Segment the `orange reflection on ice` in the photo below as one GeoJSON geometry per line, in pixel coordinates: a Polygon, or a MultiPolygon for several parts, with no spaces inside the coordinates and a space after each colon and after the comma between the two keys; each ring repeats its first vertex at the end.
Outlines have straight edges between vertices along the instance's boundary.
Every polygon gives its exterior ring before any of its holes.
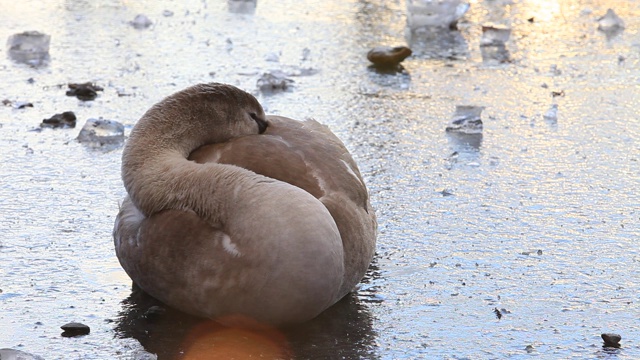
{"type": "Polygon", "coordinates": [[[186,360],[235,359],[239,360],[246,359],[285,359],[290,357],[290,350],[284,335],[275,329],[265,328],[258,330],[239,328],[225,327],[213,321],[206,321],[193,328],[185,338],[184,343],[185,354],[182,358],[186,360]]]}

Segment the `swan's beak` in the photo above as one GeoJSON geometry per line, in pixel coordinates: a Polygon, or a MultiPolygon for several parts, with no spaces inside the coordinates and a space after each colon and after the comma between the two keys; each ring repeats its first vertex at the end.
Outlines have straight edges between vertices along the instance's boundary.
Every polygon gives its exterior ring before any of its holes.
{"type": "Polygon", "coordinates": [[[266,120],[256,117],[254,119],[256,122],[258,126],[259,130],[259,134],[261,134],[265,132],[267,128],[268,124],[266,120]]]}

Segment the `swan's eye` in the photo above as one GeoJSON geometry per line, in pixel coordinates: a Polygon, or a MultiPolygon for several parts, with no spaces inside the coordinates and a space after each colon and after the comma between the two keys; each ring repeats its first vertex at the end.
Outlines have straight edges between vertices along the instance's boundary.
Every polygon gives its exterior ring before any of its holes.
{"type": "Polygon", "coordinates": [[[259,129],[259,133],[261,134],[265,132],[268,124],[267,124],[266,120],[261,118],[255,113],[250,113],[251,118],[257,123],[259,129]]]}

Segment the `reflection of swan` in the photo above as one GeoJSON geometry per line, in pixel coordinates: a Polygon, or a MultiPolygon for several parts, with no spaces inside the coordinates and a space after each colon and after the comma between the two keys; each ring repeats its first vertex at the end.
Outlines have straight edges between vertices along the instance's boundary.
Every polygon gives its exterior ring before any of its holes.
{"type": "Polygon", "coordinates": [[[254,97],[234,87],[220,84],[204,84],[192,87],[170,96],[150,109],[133,129],[123,153],[123,181],[128,193],[116,220],[114,234],[116,253],[124,269],[141,288],[164,303],[189,313],[231,324],[255,322],[277,325],[301,322],[311,319],[346,295],[362,278],[373,256],[376,226],[375,215],[369,204],[367,191],[355,163],[342,143],[327,128],[312,120],[301,122],[281,117],[266,117],[260,105],[254,97]]]}
{"type": "Polygon", "coordinates": [[[375,333],[372,327],[373,320],[366,304],[350,293],[333,306],[311,321],[280,330],[245,331],[227,328],[208,320],[192,316],[170,308],[158,316],[149,316],[149,307],[163,305],[137,288],[123,303],[123,309],[116,323],[115,330],[118,337],[137,339],[147,351],[158,355],[158,359],[168,359],[187,358],[192,348],[199,346],[209,346],[206,359],[228,359],[232,353],[239,358],[259,357],[266,358],[327,359],[331,358],[352,359],[377,359],[375,352],[375,333]]]}

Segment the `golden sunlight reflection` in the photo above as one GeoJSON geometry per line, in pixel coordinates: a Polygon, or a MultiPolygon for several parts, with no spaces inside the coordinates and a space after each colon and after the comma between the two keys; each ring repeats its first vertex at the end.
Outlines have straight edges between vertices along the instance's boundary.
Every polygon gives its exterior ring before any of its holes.
{"type": "Polygon", "coordinates": [[[212,321],[207,321],[193,328],[184,340],[185,353],[182,359],[189,360],[232,359],[282,359],[290,357],[290,350],[284,335],[275,329],[263,330],[250,330],[224,327],[212,321]]]}
{"type": "Polygon", "coordinates": [[[547,22],[552,20],[557,17],[563,17],[563,10],[561,4],[562,0],[535,0],[529,2],[528,7],[531,14],[538,21],[547,22]]]}

